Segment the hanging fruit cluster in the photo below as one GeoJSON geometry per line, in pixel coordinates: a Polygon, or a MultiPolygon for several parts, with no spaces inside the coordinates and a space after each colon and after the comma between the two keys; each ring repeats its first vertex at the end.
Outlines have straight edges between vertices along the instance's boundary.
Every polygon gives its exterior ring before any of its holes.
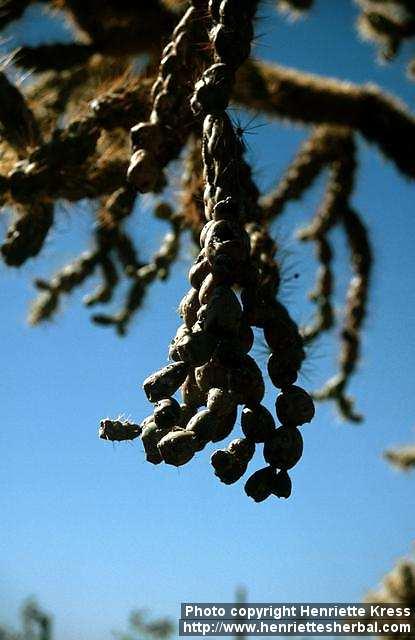
{"type": "MultiPolygon", "coordinates": [[[[274,258],[275,246],[264,226],[254,225],[253,209],[258,210],[258,193],[243,157],[244,146],[226,112],[237,69],[249,55],[253,31],[252,23],[257,6],[256,1],[210,0],[209,5],[209,38],[214,58],[196,83],[190,105],[196,122],[201,121],[205,224],[200,235],[201,250],[189,274],[190,289],[180,303],[180,314],[183,321],[170,345],[169,354],[172,363],[148,377],[143,385],[147,397],[154,405],[154,412],[143,421],[141,436],[147,460],[154,464],[184,465],[209,443],[222,441],[232,433],[237,417],[238,405],[243,406],[241,422],[244,437],[232,440],[228,446],[213,453],[211,463],[215,474],[224,484],[231,484],[243,477],[259,443],[263,446],[263,456],[268,466],[252,474],[245,484],[246,494],[258,502],[272,495],[287,498],[291,492],[291,481],[287,472],[302,458],[303,442],[298,426],[310,421],[314,414],[313,401],[306,391],[294,385],[305,354],[298,328],[283,305],[276,298],[279,282],[278,266],[274,258]],[[266,389],[261,371],[253,356],[249,356],[254,340],[253,326],[261,328],[271,352],[268,362],[268,372],[273,385],[281,390],[276,402],[276,414],[282,426],[276,427],[272,414],[261,404],[266,389]],[[182,397],[182,405],[173,397],[180,388],[182,397]]],[[[195,2],[185,15],[165,50],[158,79],[153,89],[155,100],[150,121],[132,128],[133,153],[129,171],[130,181],[142,192],[152,188],[154,169],[160,165],[164,123],[160,111],[161,95],[168,101],[168,87],[174,80],[180,43],[185,41],[186,26],[199,20],[204,4],[195,2]]]]}

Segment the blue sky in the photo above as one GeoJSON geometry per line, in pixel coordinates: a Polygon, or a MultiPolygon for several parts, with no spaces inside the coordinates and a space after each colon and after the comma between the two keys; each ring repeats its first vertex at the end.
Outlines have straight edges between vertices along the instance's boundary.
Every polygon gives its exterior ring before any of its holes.
{"type": "MultiPolygon", "coordinates": [[[[353,201],[369,226],[376,259],[361,365],[351,387],[366,421],[359,426],[340,423],[331,406],[319,405],[314,423],[304,426],[305,453],[293,473],[294,492],[289,501],[269,500],[259,506],[246,498],[242,482],[229,487],[218,482],[208,465],[213,446],[180,470],[146,465],[140,443],[113,446],[96,438],[99,419],[121,413],[141,420],[151,410],[140,387],[143,378],[166,362],[167,345],[178,324],[176,307],[187,287],[186,277],[190,256],[186,246],[169,282],[156,284],[125,340],[92,325],[80,301],[93,283],[66,301],[55,322],[32,330],[25,322],[27,306],[33,295],[32,278],[48,275],[86,247],[92,216],[85,204],[62,210],[42,256],[17,272],[1,266],[0,315],[3,336],[0,415],[2,448],[0,513],[3,526],[0,535],[0,621],[14,624],[21,601],[32,593],[55,618],[56,639],[108,640],[113,629],[123,629],[130,609],[144,606],[177,619],[181,601],[230,601],[237,585],[245,584],[251,601],[359,601],[399,556],[409,552],[413,541],[414,480],[389,468],[380,456],[385,447],[413,440],[415,423],[414,358],[415,315],[413,186],[363,141],[359,143],[358,187],[353,201]]],[[[355,38],[356,7],[347,0],[320,0],[308,20],[289,25],[265,7],[255,54],[294,67],[361,83],[371,81],[396,94],[410,105],[414,103],[415,87],[404,76],[405,54],[390,68],[375,64],[373,47],[355,38]]],[[[287,275],[297,270],[301,278],[284,283],[283,298],[298,322],[310,318],[311,308],[303,301],[315,275],[311,247],[298,247],[292,234],[311,216],[323,189],[321,180],[307,197],[289,207],[273,232],[283,245],[287,275]]],[[[307,131],[284,124],[266,124],[247,138],[262,187],[273,185],[307,131]]],[[[335,369],[335,339],[314,347],[301,384],[314,389],[335,369]]],[[[146,257],[166,231],[161,223],[152,222],[149,199],[143,199],[132,226],[146,257]]],[[[10,30],[11,43],[36,42],[41,31],[35,10],[19,25],[10,30]]],[[[349,275],[344,241],[336,234],[337,302],[341,303],[349,275]]],[[[59,18],[46,26],[50,39],[63,37],[59,18]]],[[[272,408],[274,393],[267,395],[267,405],[272,408]]]]}

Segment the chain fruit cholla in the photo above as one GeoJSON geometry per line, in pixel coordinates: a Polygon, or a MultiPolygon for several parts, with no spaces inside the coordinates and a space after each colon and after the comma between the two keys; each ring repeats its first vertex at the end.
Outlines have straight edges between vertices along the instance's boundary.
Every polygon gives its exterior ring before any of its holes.
{"type": "Polygon", "coordinates": [[[246,494],[258,502],[272,495],[287,498],[291,492],[291,481],[286,470],[293,467],[302,455],[303,441],[297,427],[313,419],[314,409],[311,397],[302,389],[294,385],[304,357],[303,342],[296,325],[285,308],[276,298],[279,282],[278,266],[274,258],[275,246],[265,227],[247,222],[252,219],[251,210],[258,207],[258,193],[244,158],[244,146],[226,111],[237,69],[249,55],[253,31],[252,23],[258,3],[254,1],[210,0],[207,20],[201,2],[193,2],[174,32],[172,41],[165,49],[158,79],[153,89],[154,105],[150,122],[137,125],[132,130],[133,153],[129,171],[129,179],[137,189],[145,193],[157,179],[158,155],[162,146],[164,123],[162,105],[169,100],[168,86],[180,66],[180,46],[190,38],[188,26],[204,20],[214,58],[196,83],[190,104],[195,121],[202,124],[202,150],[205,224],[200,235],[201,250],[189,274],[191,288],[181,301],[179,309],[183,321],[170,345],[169,356],[174,362],[146,378],[143,385],[147,398],[155,404],[154,413],[143,421],[141,435],[148,462],[183,466],[209,443],[221,441],[230,435],[236,422],[238,405],[242,405],[242,428],[244,437],[235,439],[226,447],[213,453],[211,463],[215,474],[224,484],[231,484],[243,477],[259,443],[262,447],[267,466],[251,475],[245,486],[246,494]],[[261,404],[265,391],[262,373],[254,358],[249,355],[254,339],[252,326],[262,329],[270,351],[268,370],[272,383],[281,390],[276,403],[277,416],[282,425],[277,428],[271,413],[261,404]],[[183,403],[180,407],[172,396],[181,388],[183,403]]]}

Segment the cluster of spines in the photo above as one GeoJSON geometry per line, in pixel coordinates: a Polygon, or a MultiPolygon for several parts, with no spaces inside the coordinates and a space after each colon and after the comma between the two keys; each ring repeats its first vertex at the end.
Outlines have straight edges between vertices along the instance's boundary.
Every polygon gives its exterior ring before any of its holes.
{"type": "MultiPolygon", "coordinates": [[[[392,570],[383,577],[380,587],[375,590],[370,590],[365,597],[365,601],[373,605],[399,605],[403,609],[406,607],[410,608],[412,615],[415,607],[415,563],[413,557],[409,557],[398,560],[392,570]]],[[[413,630],[406,631],[402,628],[402,632],[392,632],[383,635],[388,640],[393,640],[397,638],[404,640],[410,640],[413,636],[413,630]]],[[[376,618],[369,618],[368,621],[373,622],[376,618]]],[[[410,621],[409,617],[404,619],[410,621]]]]}
{"type": "Polygon", "coordinates": [[[384,457],[394,466],[401,470],[408,471],[415,469],[415,445],[411,444],[394,449],[387,450],[384,454],[384,457]]]}
{"type": "MultiPolygon", "coordinates": [[[[387,2],[379,2],[379,0],[358,0],[361,10],[358,20],[358,28],[362,37],[372,41],[377,45],[382,59],[388,61],[396,57],[405,42],[415,37],[415,6],[411,0],[387,0],[387,2]]],[[[415,58],[411,59],[408,69],[410,77],[414,78],[415,58]]]]}

